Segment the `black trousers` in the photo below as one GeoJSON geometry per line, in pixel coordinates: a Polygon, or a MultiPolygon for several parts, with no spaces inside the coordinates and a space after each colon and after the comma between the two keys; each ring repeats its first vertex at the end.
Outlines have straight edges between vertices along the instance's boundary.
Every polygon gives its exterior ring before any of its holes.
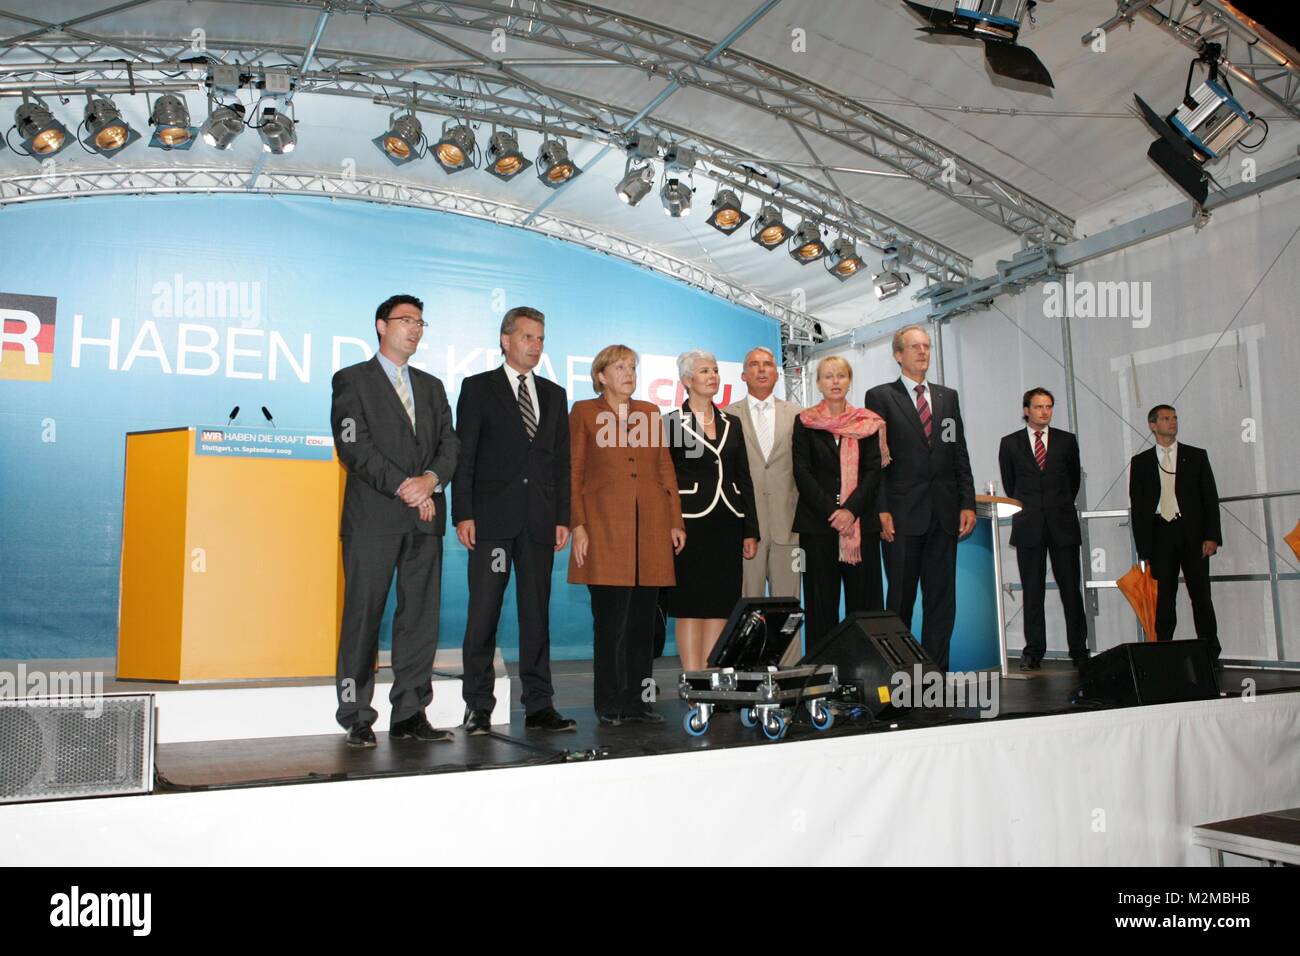
{"type": "Polygon", "coordinates": [[[477,539],[475,548],[469,552],[468,571],[469,604],[463,646],[463,697],[469,710],[491,710],[495,707],[493,663],[497,631],[505,593],[513,566],[516,573],[516,598],[519,634],[519,658],[523,705],[528,715],[551,707],[553,696],[549,654],[549,606],[554,547],[537,543],[524,531],[514,539],[498,540],[477,539]]]}
{"type": "Polygon", "coordinates": [[[928,532],[917,535],[896,534],[894,542],[883,542],[888,588],[886,607],[897,614],[910,631],[918,584],[921,590],[923,603],[922,647],[940,669],[948,670],[950,644],[956,609],[956,566],[957,536],[943,531],[936,518],[932,517],[928,532]]]}
{"type": "Polygon", "coordinates": [[[1180,568],[1188,590],[1197,638],[1208,645],[1212,659],[1217,660],[1221,651],[1217,633],[1217,620],[1210,594],[1209,559],[1202,556],[1202,540],[1188,540],[1185,525],[1181,518],[1170,523],[1158,518],[1154,521],[1150,567],[1158,585],[1156,623],[1157,640],[1173,640],[1177,622],[1177,592],[1180,568]]]}
{"type": "Polygon", "coordinates": [[[594,706],[597,714],[633,714],[649,710],[655,697],[647,692],[653,671],[654,630],[659,587],[589,585],[594,627],[594,706]]]}
{"type": "Polygon", "coordinates": [[[337,721],[343,728],[373,724],[379,715],[370,705],[374,687],[374,667],[379,645],[379,629],[393,576],[397,573],[397,597],[392,636],[392,666],[394,681],[390,694],[392,723],[422,712],[432,700],[431,674],[438,638],[443,540],[440,536],[414,531],[403,534],[367,536],[349,535],[341,538],[345,578],[344,602],[336,671],[337,721]]]}
{"type": "Polygon", "coordinates": [[[838,554],[839,534],[800,534],[800,544],[805,556],[804,591],[806,619],[805,637],[806,649],[810,649],[840,622],[839,610],[842,587],[846,615],[858,611],[882,609],[884,605],[878,534],[862,532],[862,562],[856,565],[840,562],[838,554]]]}
{"type": "Polygon", "coordinates": [[[1045,598],[1046,565],[1049,557],[1063,607],[1070,657],[1076,660],[1087,655],[1086,617],[1081,589],[1081,567],[1080,548],[1078,544],[1056,544],[1052,539],[1050,529],[1044,526],[1043,543],[1037,546],[1017,546],[1016,553],[1023,593],[1025,656],[1041,661],[1046,651],[1045,598]]]}

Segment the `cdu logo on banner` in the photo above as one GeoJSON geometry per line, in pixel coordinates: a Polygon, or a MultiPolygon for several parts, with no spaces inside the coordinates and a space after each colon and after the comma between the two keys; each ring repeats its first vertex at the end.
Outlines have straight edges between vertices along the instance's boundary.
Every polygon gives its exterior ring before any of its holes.
{"type": "Polygon", "coordinates": [[[47,381],[52,380],[55,334],[56,298],[0,293],[0,380],[47,381]]]}

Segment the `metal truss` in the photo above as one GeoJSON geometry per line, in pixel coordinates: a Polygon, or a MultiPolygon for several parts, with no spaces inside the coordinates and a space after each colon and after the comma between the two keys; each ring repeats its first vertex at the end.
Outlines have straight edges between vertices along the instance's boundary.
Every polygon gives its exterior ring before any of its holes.
{"type": "Polygon", "coordinates": [[[87,171],[67,169],[0,178],[0,207],[39,200],[92,196],[179,193],[256,193],[317,196],[436,210],[523,228],[620,258],[772,317],[785,325],[788,336],[821,338],[815,317],[791,308],[774,298],[746,289],[723,276],[623,236],[610,235],[608,231],[547,215],[536,216],[526,224],[529,208],[424,185],[317,172],[274,169],[262,170],[251,186],[249,167],[166,167],[87,171]]]}
{"type": "MultiPolygon", "coordinates": [[[[490,33],[606,62],[612,61],[768,113],[857,153],[870,156],[932,190],[1019,235],[1046,241],[1065,241],[1073,237],[1073,220],[932,140],[849,97],[728,48],[709,60],[710,41],[616,12],[564,0],[418,0],[390,7],[371,0],[330,0],[326,5],[333,16],[382,17],[471,58],[477,54],[436,30],[440,27],[490,33]]],[[[222,3],[322,10],[322,3],[299,0],[212,0],[222,3]]],[[[482,62],[523,86],[533,82],[515,68],[482,56],[482,62]]],[[[47,24],[46,34],[58,33],[58,25],[47,24]]],[[[562,100],[567,93],[554,91],[562,100]]]]}
{"type": "MultiPolygon", "coordinates": [[[[1223,70],[1293,118],[1300,119],[1300,67],[1295,52],[1229,5],[1215,0],[1119,0],[1115,16],[1098,27],[1107,30],[1140,14],[1193,50],[1200,52],[1206,43],[1218,43],[1222,49],[1219,64],[1223,70]]],[[[1084,44],[1093,41],[1091,32],[1082,38],[1084,44]]]]}
{"type": "MultiPolygon", "coordinates": [[[[625,129],[634,116],[630,109],[568,92],[559,99],[545,87],[471,69],[470,61],[432,64],[369,56],[363,58],[339,51],[316,50],[312,69],[300,74],[297,91],[368,99],[381,104],[506,126],[584,138],[622,148],[625,129]]],[[[938,281],[960,281],[971,275],[971,259],[875,210],[799,170],[736,151],[730,144],[647,115],[636,124],[640,132],[694,149],[705,166],[701,171],[720,185],[756,195],[791,214],[816,218],[838,232],[880,250],[891,244],[908,243],[913,247],[912,268],[938,281]]],[[[186,62],[187,39],[122,38],[123,47],[140,49],[144,43],[154,43],[147,66],[137,61],[130,76],[112,50],[100,47],[97,60],[75,59],[76,48],[63,45],[27,47],[42,59],[23,64],[0,62],[0,75],[19,73],[34,78],[26,87],[36,92],[92,87],[104,93],[125,90],[128,79],[136,92],[190,87],[206,73],[206,62],[186,62]],[[187,70],[196,80],[179,80],[174,76],[187,70]]],[[[242,46],[222,40],[207,40],[206,51],[215,61],[265,67],[295,67],[302,51],[287,45],[242,46]]]]}

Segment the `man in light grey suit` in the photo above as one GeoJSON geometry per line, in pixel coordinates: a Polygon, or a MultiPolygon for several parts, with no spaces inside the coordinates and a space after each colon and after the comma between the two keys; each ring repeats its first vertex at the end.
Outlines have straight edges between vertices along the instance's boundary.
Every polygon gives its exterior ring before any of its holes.
{"type": "Polygon", "coordinates": [[[748,389],[747,397],[723,408],[724,412],[737,416],[742,424],[758,513],[760,539],[755,557],[744,562],[743,591],[745,597],[800,597],[800,580],[795,553],[799,543],[799,536],[791,531],[797,499],[791,448],[794,421],[801,408],[794,403],[778,399],[773,394],[780,372],[773,352],[758,346],[745,356],[742,378],[748,389]]]}

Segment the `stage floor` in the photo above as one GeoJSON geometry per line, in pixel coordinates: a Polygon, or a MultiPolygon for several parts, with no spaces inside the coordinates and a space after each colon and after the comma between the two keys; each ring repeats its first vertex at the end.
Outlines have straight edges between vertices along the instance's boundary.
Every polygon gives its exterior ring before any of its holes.
{"type": "MultiPolygon", "coordinates": [[[[818,733],[805,723],[794,723],[781,741],[767,741],[758,729],[744,728],[735,713],[717,713],[704,737],[689,736],[681,726],[687,705],[677,698],[676,681],[680,668],[676,657],[656,661],[655,676],[662,693],[657,709],[665,718],[663,725],[599,726],[592,708],[592,678],[590,661],[554,662],[555,707],[578,722],[577,731],[557,734],[525,729],[523,709],[512,700],[509,725],[495,724],[491,735],[470,737],[457,727],[453,743],[390,741],[386,732],[377,733],[378,747],[361,750],[347,747],[342,734],[160,744],[157,750],[158,794],[460,772],[750,747],[783,746],[806,740],[870,734],[888,734],[923,728],[1003,721],[1084,712],[1070,702],[1078,687],[1077,674],[1068,662],[1048,661],[1033,677],[1000,680],[997,718],[981,718],[975,709],[919,709],[900,715],[893,723],[839,718],[830,730],[818,733]]],[[[1251,680],[1256,694],[1300,689],[1300,673],[1231,667],[1219,676],[1223,696],[1239,697],[1245,681],[1251,680]]],[[[511,665],[512,688],[518,689],[517,666],[511,665]]]]}

